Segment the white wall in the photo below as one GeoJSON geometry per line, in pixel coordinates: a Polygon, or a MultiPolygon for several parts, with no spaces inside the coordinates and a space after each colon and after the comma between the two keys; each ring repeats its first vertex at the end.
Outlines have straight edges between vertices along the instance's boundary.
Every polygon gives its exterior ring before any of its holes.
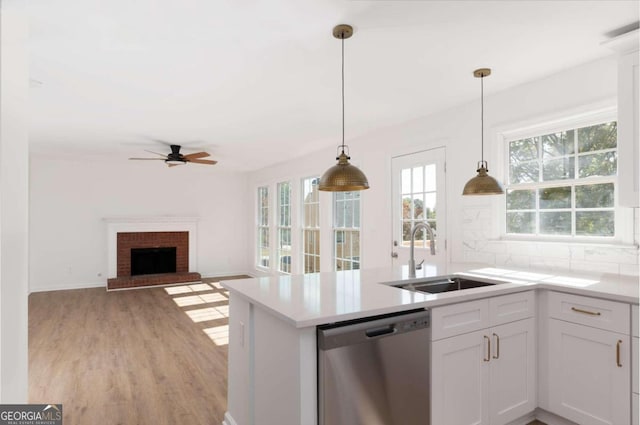
{"type": "MultiPolygon", "coordinates": [[[[479,99],[471,103],[385,129],[348,142],[355,162],[367,175],[372,188],[362,193],[362,268],[391,265],[391,193],[390,178],[391,157],[446,145],[447,165],[447,196],[449,257],[452,262],[479,261],[491,264],[510,264],[508,256],[496,255],[519,248],[497,240],[501,197],[462,197],[461,192],[466,181],[475,175],[476,162],[480,160],[480,110],[479,99]],[[483,249],[489,243],[495,252],[485,255],[483,249]]],[[[611,56],[495,94],[485,96],[485,158],[489,163],[490,173],[502,181],[496,138],[496,130],[517,123],[564,112],[595,103],[615,104],[617,85],[617,65],[615,57],[611,56]]],[[[558,261],[557,253],[534,243],[531,251],[521,251],[525,256],[517,264],[523,266],[545,266],[582,269],[585,263],[589,263],[592,269],[625,274],[638,274],[638,250],[633,247],[622,248],[618,251],[607,249],[580,250],[576,248],[573,263],[567,243],[562,252],[569,256],[558,261]]],[[[335,146],[252,173],[249,178],[249,190],[255,193],[255,187],[261,184],[286,179],[297,181],[304,176],[321,173],[334,163],[335,146]]],[[[485,83],[485,90],[490,93],[491,80],[501,78],[498,68],[485,83]]],[[[254,264],[253,251],[248,250],[248,264],[254,264]]],[[[253,232],[249,232],[249,247],[254,245],[253,232]]],[[[331,214],[330,209],[326,208],[320,214],[331,214]]]]}
{"type": "Polygon", "coordinates": [[[0,120],[0,403],[27,403],[28,373],[28,184],[28,101],[29,78],[27,42],[28,38],[27,17],[22,13],[18,4],[4,1],[0,13],[0,120]]]}
{"type": "Polygon", "coordinates": [[[199,216],[197,236],[198,271],[204,276],[227,275],[246,272],[246,223],[251,220],[245,205],[246,175],[224,171],[219,168],[192,164],[169,169],[162,162],[147,161],[108,160],[55,159],[31,155],[30,216],[30,291],[37,291],[106,285],[107,269],[107,246],[105,217],[199,216]]]}

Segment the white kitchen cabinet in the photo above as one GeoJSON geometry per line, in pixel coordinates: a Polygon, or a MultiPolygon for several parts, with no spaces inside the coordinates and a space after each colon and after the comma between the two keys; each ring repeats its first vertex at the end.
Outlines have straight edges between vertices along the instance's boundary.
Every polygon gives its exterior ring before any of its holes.
{"type": "Polygon", "coordinates": [[[431,389],[432,411],[431,424],[443,424],[476,425],[489,424],[489,409],[488,400],[489,374],[488,331],[476,331],[469,333],[436,341],[432,344],[432,385],[431,389]]]}
{"type": "Polygon", "coordinates": [[[533,291],[436,308],[432,309],[433,329],[447,329],[447,332],[436,332],[434,339],[443,334],[449,335],[455,328],[464,330],[465,326],[455,325],[467,323],[475,328],[484,327],[482,329],[435,340],[432,346],[432,424],[480,425],[484,424],[499,425],[508,423],[533,411],[536,406],[536,350],[535,321],[532,317],[535,313],[533,291]]]}
{"type": "Polygon", "coordinates": [[[583,425],[627,424],[631,421],[630,393],[630,340],[629,335],[604,330],[556,319],[549,319],[548,329],[549,353],[548,383],[549,387],[549,407],[551,412],[583,425]]]}

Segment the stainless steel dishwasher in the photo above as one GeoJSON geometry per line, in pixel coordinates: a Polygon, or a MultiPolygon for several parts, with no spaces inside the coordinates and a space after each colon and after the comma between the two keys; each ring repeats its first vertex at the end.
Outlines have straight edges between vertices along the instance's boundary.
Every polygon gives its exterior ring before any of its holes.
{"type": "Polygon", "coordinates": [[[365,319],[320,326],[317,331],[318,355],[318,412],[320,425],[430,425],[430,313],[426,309],[407,313],[381,316],[365,319]]]}

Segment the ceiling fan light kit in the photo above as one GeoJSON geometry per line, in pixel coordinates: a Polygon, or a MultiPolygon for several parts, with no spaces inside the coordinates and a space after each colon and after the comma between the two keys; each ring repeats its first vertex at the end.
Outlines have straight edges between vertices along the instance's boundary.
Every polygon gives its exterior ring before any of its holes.
{"type": "Polygon", "coordinates": [[[481,68],[474,71],[473,75],[481,80],[481,160],[477,165],[477,170],[478,175],[469,180],[465,185],[463,191],[462,195],[491,195],[504,194],[504,190],[499,182],[494,178],[488,175],[488,165],[483,156],[484,146],[484,108],[483,79],[491,74],[491,69],[487,68],[481,68]]]}
{"type": "Polygon", "coordinates": [[[349,163],[350,156],[345,152],[345,148],[349,149],[344,143],[344,40],[353,36],[353,28],[349,25],[342,24],[333,28],[333,36],[341,40],[342,48],[342,144],[337,148],[340,152],[335,159],[339,162],[327,170],[321,177],[318,188],[322,191],[357,191],[369,189],[369,183],[364,173],[355,166],[349,163]]]}
{"type": "Polygon", "coordinates": [[[171,151],[168,155],[161,154],[150,151],[146,151],[160,156],[160,158],[128,158],[131,160],[163,160],[170,168],[178,165],[183,165],[187,163],[192,163],[208,165],[215,165],[218,161],[201,159],[211,155],[206,152],[200,152],[184,155],[180,153],[181,145],[170,145],[171,151]]]}

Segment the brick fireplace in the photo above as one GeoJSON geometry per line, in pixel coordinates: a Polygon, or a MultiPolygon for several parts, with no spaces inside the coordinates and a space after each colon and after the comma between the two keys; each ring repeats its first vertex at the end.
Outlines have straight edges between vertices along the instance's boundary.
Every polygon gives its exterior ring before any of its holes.
{"type": "Polygon", "coordinates": [[[127,218],[107,219],[108,255],[108,262],[109,276],[107,280],[107,290],[172,284],[201,281],[200,273],[195,272],[196,222],[195,218],[162,217],[160,218],[127,218]],[[164,273],[132,275],[132,250],[148,249],[151,248],[175,248],[175,273],[164,273]]]}

